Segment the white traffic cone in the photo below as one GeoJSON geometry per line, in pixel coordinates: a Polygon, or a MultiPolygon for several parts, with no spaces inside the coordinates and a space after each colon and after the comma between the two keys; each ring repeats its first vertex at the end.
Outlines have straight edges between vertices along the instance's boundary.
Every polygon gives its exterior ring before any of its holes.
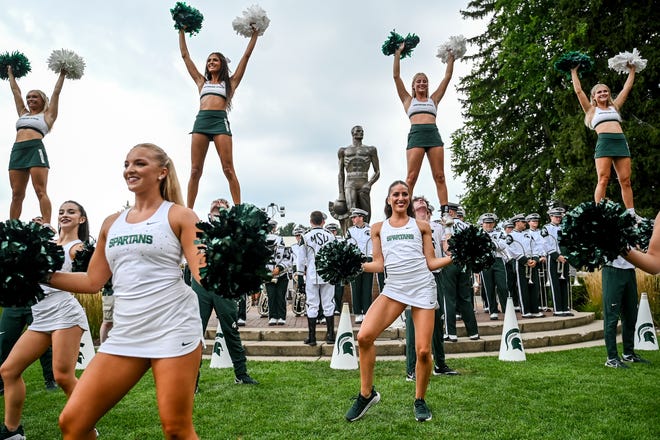
{"type": "Polygon", "coordinates": [[[233,367],[233,364],[227,348],[226,342],[221,328],[220,323],[218,323],[210,364],[210,368],[229,368],[233,367]]]}
{"type": "Polygon", "coordinates": [[[499,360],[506,361],[525,361],[526,358],[519,330],[512,298],[510,296],[507,300],[501,340],[499,356],[499,360]]]}
{"type": "Polygon", "coordinates": [[[344,302],[342,307],[342,311],[339,322],[330,366],[332,369],[351,370],[358,369],[357,349],[354,338],[348,303],[344,302]]]}
{"type": "Polygon", "coordinates": [[[94,356],[95,354],[95,350],[90,331],[89,330],[85,330],[82,335],[80,343],[80,349],[76,365],[76,370],[84,370],[94,356]]]}
{"type": "Polygon", "coordinates": [[[646,350],[648,351],[659,350],[656,331],[654,326],[649,303],[647,293],[643,292],[641,295],[635,328],[634,347],[635,350],[646,350]]]}

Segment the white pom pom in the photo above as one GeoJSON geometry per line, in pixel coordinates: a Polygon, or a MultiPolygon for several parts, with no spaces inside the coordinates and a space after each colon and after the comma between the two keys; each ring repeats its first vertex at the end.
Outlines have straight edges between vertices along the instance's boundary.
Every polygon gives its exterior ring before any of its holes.
{"type": "Polygon", "coordinates": [[[448,55],[450,51],[453,53],[455,60],[460,58],[464,56],[467,50],[466,45],[466,39],[462,34],[457,36],[451,36],[448,41],[444,43],[438,47],[438,51],[436,56],[441,59],[442,62],[447,63],[448,59],[448,55]]]}
{"type": "Polygon", "coordinates": [[[71,50],[62,49],[60,50],[53,50],[47,61],[50,69],[59,74],[63,69],[66,73],[66,78],[71,79],[79,79],[83,76],[85,65],[84,59],[71,50]]]}
{"type": "Polygon", "coordinates": [[[245,37],[251,37],[253,33],[253,27],[258,31],[258,35],[262,36],[269,25],[270,20],[267,16],[266,11],[258,5],[253,5],[242,12],[243,16],[241,17],[237,17],[233,20],[232,25],[235,31],[239,34],[245,37]]]}
{"type": "Polygon", "coordinates": [[[636,69],[636,72],[640,72],[646,67],[647,63],[647,59],[642,59],[637,49],[635,47],[632,52],[622,52],[608,60],[608,66],[619,73],[624,74],[630,71],[628,64],[634,65],[636,69]]]}

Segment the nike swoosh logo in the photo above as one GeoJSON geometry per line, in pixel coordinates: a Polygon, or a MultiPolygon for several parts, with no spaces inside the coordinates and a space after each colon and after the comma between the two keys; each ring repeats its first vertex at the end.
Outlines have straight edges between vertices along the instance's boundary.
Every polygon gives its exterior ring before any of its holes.
{"type": "Polygon", "coordinates": [[[159,221],[154,221],[156,222],[148,222],[145,224],[150,225],[151,225],[159,223],[159,221]]]}
{"type": "Polygon", "coordinates": [[[184,347],[189,345],[193,343],[195,341],[190,341],[192,342],[186,342],[188,343],[182,342],[181,346],[185,346],[184,347]]]}

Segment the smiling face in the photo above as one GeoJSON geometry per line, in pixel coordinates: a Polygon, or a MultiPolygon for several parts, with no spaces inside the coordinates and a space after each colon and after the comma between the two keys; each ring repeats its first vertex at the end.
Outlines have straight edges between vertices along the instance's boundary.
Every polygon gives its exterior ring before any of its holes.
{"type": "Polygon", "coordinates": [[[408,188],[406,185],[399,183],[391,187],[390,190],[387,203],[392,208],[393,212],[400,212],[405,213],[407,209],[410,204],[410,196],[408,188]]]}
{"type": "Polygon", "coordinates": [[[46,103],[46,99],[45,95],[41,92],[37,90],[32,90],[27,93],[26,97],[26,101],[28,109],[31,113],[39,113],[45,110],[46,103]]]}
{"type": "Polygon", "coordinates": [[[159,163],[156,153],[149,148],[137,146],[130,150],[125,161],[123,174],[129,190],[134,192],[146,189],[151,189],[154,185],[157,189],[167,174],[167,168],[159,163]]]}
{"type": "Polygon", "coordinates": [[[611,97],[611,93],[610,88],[603,84],[597,84],[592,88],[591,92],[591,96],[592,104],[598,106],[608,106],[612,104],[611,97]]]}
{"type": "Polygon", "coordinates": [[[81,212],[79,206],[74,203],[70,202],[65,202],[60,208],[58,214],[58,223],[60,231],[64,231],[71,230],[76,228],[87,220],[85,216],[81,212]]]}
{"type": "Polygon", "coordinates": [[[213,53],[208,56],[206,63],[206,68],[207,72],[212,73],[218,73],[220,70],[222,66],[222,61],[220,57],[217,53],[213,53]]]}
{"type": "Polygon", "coordinates": [[[423,199],[418,199],[413,202],[413,209],[415,213],[415,218],[419,220],[428,221],[429,219],[429,212],[428,207],[426,203],[423,199]]]}
{"type": "Polygon", "coordinates": [[[412,92],[413,97],[419,96],[422,97],[428,97],[428,79],[426,75],[422,73],[418,73],[413,77],[412,84],[412,92]]]}

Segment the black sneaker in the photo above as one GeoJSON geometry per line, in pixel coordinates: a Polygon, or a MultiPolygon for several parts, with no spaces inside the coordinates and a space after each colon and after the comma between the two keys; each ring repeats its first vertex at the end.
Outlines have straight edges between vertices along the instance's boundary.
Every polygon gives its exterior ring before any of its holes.
{"type": "Polygon", "coordinates": [[[359,419],[364,416],[369,408],[380,401],[380,395],[373,386],[369,397],[364,397],[360,394],[355,398],[355,402],[346,414],[346,419],[350,422],[355,421],[359,419]]]}
{"type": "Polygon", "coordinates": [[[246,374],[238,376],[237,376],[235,379],[235,384],[258,385],[260,383],[246,374]]]}
{"type": "Polygon", "coordinates": [[[2,428],[0,431],[0,440],[24,440],[26,439],[22,425],[19,425],[15,431],[9,431],[7,427],[3,424],[2,428]]]}
{"type": "Polygon", "coordinates": [[[433,374],[434,376],[447,375],[457,375],[461,374],[457,371],[452,369],[448,366],[445,364],[441,366],[434,366],[433,374]]]}
{"type": "Polygon", "coordinates": [[[641,357],[634,353],[630,355],[625,355],[625,353],[622,357],[623,362],[641,363],[650,364],[651,362],[641,357]]]}
{"type": "Polygon", "coordinates": [[[45,381],[45,387],[47,391],[53,391],[58,389],[58,386],[55,380],[49,380],[45,381]]]}
{"type": "Polygon", "coordinates": [[[406,375],[406,381],[409,382],[416,382],[416,374],[413,370],[412,372],[408,372],[406,375]]]}
{"type": "Polygon", "coordinates": [[[608,359],[605,364],[606,367],[628,369],[629,367],[625,364],[617,357],[617,358],[612,359],[608,359]]]}
{"type": "Polygon", "coordinates": [[[432,414],[426,403],[424,399],[417,398],[419,399],[415,399],[414,405],[414,409],[415,419],[420,422],[428,421],[432,419],[432,414]]]}

